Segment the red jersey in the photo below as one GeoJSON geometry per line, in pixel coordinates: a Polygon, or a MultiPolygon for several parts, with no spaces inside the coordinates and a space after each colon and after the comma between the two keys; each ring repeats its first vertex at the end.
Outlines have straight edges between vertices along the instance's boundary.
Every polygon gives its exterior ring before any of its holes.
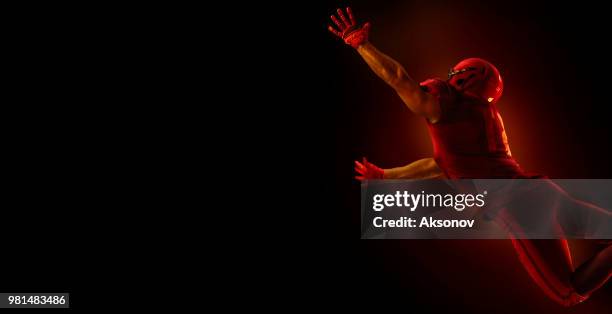
{"type": "Polygon", "coordinates": [[[509,178],[526,177],[518,164],[512,157],[504,127],[501,117],[495,105],[467,95],[460,93],[446,82],[438,79],[430,79],[420,84],[423,90],[437,97],[441,108],[440,120],[435,123],[428,122],[429,131],[433,146],[435,160],[448,177],[452,179],[465,178],[509,178]]]}

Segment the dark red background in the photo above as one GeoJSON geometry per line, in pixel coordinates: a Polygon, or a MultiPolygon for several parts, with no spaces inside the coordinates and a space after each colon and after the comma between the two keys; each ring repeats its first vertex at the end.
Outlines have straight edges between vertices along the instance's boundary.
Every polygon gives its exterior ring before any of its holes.
{"type": "MultiPolygon", "coordinates": [[[[481,57],[494,63],[500,70],[505,83],[505,91],[499,103],[513,155],[526,170],[539,172],[554,178],[611,178],[612,174],[608,145],[612,130],[607,113],[610,105],[607,51],[604,36],[608,28],[604,9],[593,4],[545,4],[511,1],[480,2],[474,1],[332,1],[317,6],[306,4],[309,13],[304,26],[311,31],[300,51],[305,57],[294,61],[295,69],[311,75],[308,85],[298,87],[300,94],[308,100],[309,126],[317,152],[312,152],[312,161],[324,165],[326,180],[320,184],[332,201],[332,206],[320,205],[315,214],[329,225],[327,245],[319,249],[316,261],[322,265],[320,294],[346,293],[345,302],[377,306],[380,311],[392,307],[404,308],[406,313],[438,312],[507,313],[607,313],[612,305],[612,287],[608,284],[587,302],[570,309],[563,308],[549,300],[528,276],[518,261],[509,241],[398,241],[359,241],[359,183],[353,179],[353,160],[366,156],[381,167],[395,167],[432,155],[432,150],[424,121],[410,112],[392,90],[373,74],[356,52],[325,31],[330,15],[337,7],[351,5],[358,20],[372,22],[371,42],[381,50],[399,61],[413,78],[420,81],[430,77],[444,77],[451,66],[465,57],[481,57]],[[417,310],[416,306],[425,306],[427,310],[417,310]]],[[[576,260],[579,264],[592,252],[593,244],[572,240],[576,260]]]]}

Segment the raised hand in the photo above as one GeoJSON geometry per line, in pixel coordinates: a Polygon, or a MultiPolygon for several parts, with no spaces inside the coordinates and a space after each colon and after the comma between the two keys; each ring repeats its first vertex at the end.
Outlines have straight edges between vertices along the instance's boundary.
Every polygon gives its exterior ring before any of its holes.
{"type": "Polygon", "coordinates": [[[384,170],[367,161],[367,159],[363,156],[363,163],[358,162],[360,161],[355,161],[355,170],[359,175],[354,178],[361,181],[365,180],[380,179],[384,179],[384,170]]]}
{"type": "Polygon", "coordinates": [[[345,43],[356,49],[361,45],[367,42],[370,27],[370,23],[368,22],[360,26],[357,25],[351,9],[347,6],[346,11],[349,18],[346,18],[341,9],[337,9],[337,14],[340,19],[340,21],[333,15],[329,16],[339,30],[334,29],[331,25],[328,26],[328,30],[335,35],[344,40],[345,43]]]}

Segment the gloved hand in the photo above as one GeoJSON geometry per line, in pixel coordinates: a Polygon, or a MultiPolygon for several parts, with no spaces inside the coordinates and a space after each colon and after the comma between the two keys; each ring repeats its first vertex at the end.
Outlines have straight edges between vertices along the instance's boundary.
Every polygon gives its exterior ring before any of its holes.
{"type": "Polygon", "coordinates": [[[349,17],[348,21],[343,13],[341,9],[337,9],[337,13],[341,21],[341,22],[333,15],[330,16],[332,21],[335,23],[339,30],[334,29],[332,26],[328,26],[328,30],[345,41],[345,43],[351,46],[356,49],[361,45],[368,41],[368,37],[370,26],[369,21],[361,26],[357,26],[351,9],[347,6],[346,11],[349,17]]]}
{"type": "Polygon", "coordinates": [[[363,159],[363,163],[358,162],[360,161],[355,161],[355,170],[361,175],[354,178],[361,181],[365,180],[380,179],[384,179],[384,170],[369,162],[367,160],[364,156],[363,159]]]}

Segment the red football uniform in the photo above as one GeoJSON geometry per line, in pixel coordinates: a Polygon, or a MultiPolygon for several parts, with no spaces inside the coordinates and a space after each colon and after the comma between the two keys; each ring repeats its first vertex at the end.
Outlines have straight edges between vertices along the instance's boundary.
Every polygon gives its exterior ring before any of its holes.
{"type": "Polygon", "coordinates": [[[463,178],[508,178],[527,177],[518,164],[512,157],[504,127],[503,122],[495,104],[484,101],[476,97],[459,92],[447,82],[439,79],[431,79],[421,83],[422,88],[427,92],[437,97],[441,107],[441,116],[436,123],[428,122],[429,131],[433,146],[435,160],[440,168],[444,171],[448,178],[454,179],[463,178]]]}

